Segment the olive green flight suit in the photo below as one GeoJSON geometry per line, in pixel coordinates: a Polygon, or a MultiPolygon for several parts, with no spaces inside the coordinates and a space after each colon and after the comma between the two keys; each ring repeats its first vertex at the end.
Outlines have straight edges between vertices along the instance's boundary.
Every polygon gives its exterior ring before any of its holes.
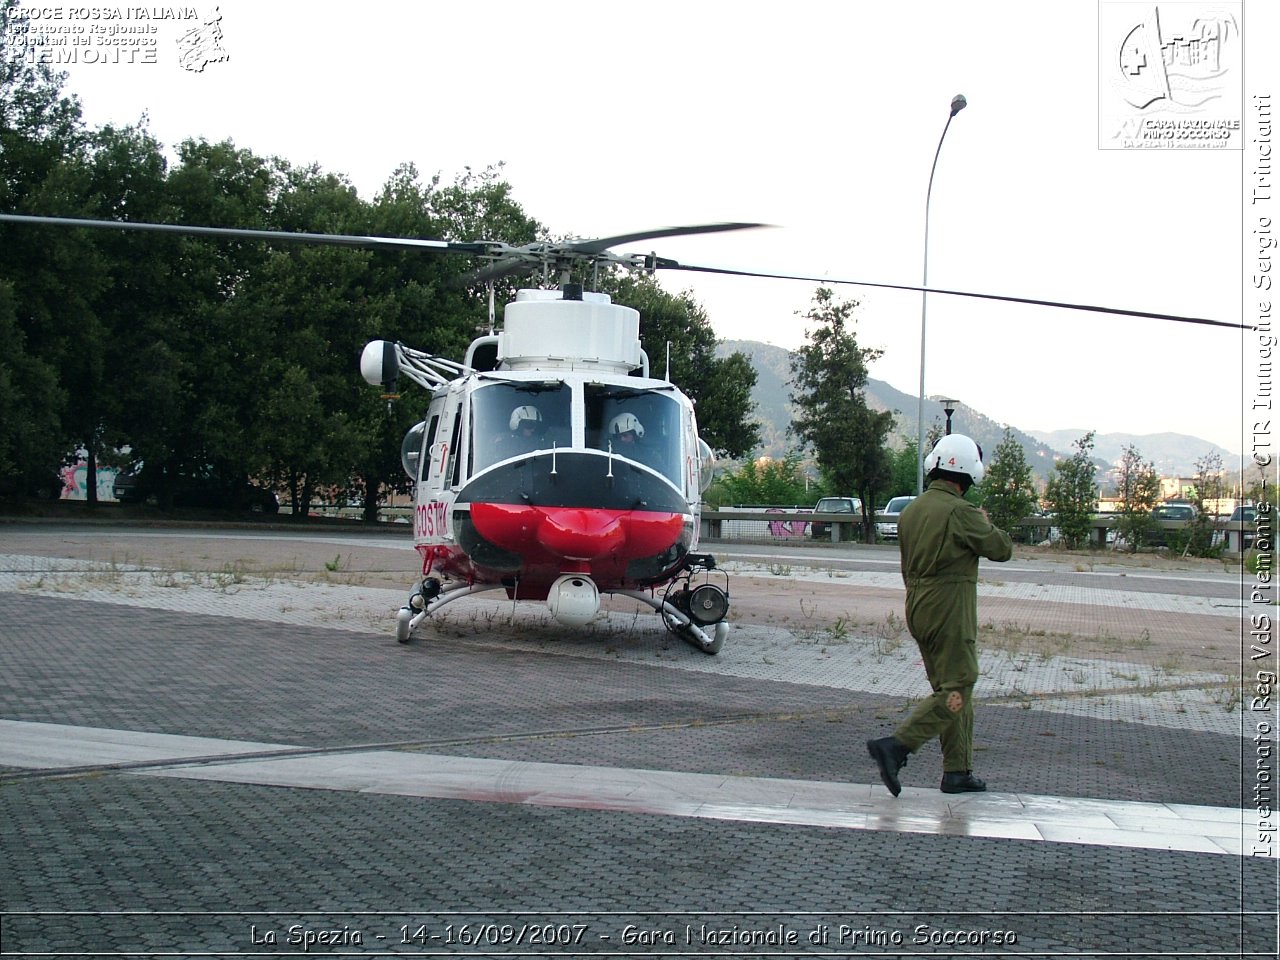
{"type": "Polygon", "coordinates": [[[907,589],[906,618],[908,628],[919,647],[933,695],[920,703],[893,735],[913,753],[935,736],[941,739],[945,773],[973,770],[972,730],[973,726],[972,692],[978,676],[977,637],[977,576],[980,557],[1001,562],[1011,559],[1012,545],[1009,535],[995,527],[978,508],[964,500],[949,483],[936,479],[900,515],[898,530],[902,574],[907,589]]]}

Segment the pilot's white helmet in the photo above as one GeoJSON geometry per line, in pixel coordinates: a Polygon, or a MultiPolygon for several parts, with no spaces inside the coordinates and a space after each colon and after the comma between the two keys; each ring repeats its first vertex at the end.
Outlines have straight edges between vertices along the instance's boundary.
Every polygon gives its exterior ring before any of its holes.
{"type": "Polygon", "coordinates": [[[542,421],[542,417],[537,407],[530,405],[524,405],[513,409],[509,421],[509,429],[514,432],[519,429],[535,426],[542,421]]]}
{"type": "Polygon", "coordinates": [[[934,469],[966,475],[976,484],[981,482],[985,472],[981,450],[977,443],[967,435],[951,434],[940,439],[924,462],[924,471],[926,475],[934,469]]]}
{"type": "Polygon", "coordinates": [[[635,433],[637,439],[644,437],[644,427],[635,415],[630,413],[623,413],[614,417],[610,423],[607,432],[610,437],[618,436],[625,433],[631,432],[635,433]]]}

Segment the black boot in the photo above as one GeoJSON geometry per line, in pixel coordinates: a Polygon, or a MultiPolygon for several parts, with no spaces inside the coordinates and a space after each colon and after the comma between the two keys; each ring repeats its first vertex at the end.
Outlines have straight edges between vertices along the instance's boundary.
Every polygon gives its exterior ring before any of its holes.
{"type": "Polygon", "coordinates": [[[952,794],[970,792],[982,792],[987,790],[986,782],[973,775],[972,771],[959,771],[957,772],[944,772],[940,788],[942,792],[952,794]]]}
{"type": "Polygon", "coordinates": [[[882,781],[895,798],[901,793],[901,785],[897,776],[898,772],[907,762],[910,751],[894,737],[890,736],[884,738],[869,740],[866,743],[869,754],[876,761],[882,781]]]}

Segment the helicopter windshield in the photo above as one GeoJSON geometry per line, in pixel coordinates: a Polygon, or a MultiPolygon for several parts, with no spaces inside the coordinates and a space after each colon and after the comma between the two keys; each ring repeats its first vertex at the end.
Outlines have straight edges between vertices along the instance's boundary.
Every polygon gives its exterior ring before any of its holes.
{"type": "Polygon", "coordinates": [[[571,389],[562,382],[539,382],[533,383],[498,382],[476,389],[471,397],[471,441],[473,474],[503,460],[538,450],[568,447],[571,442],[571,389]]]}
{"type": "Polygon", "coordinates": [[[585,441],[587,446],[608,450],[653,468],[677,484],[681,484],[681,452],[680,407],[669,391],[597,384],[587,384],[585,388],[585,441]]]}

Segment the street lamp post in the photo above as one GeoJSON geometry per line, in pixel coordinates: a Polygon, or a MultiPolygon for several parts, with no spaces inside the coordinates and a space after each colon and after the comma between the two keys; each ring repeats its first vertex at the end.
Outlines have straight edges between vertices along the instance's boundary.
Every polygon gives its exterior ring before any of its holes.
{"type": "MultiPolygon", "coordinates": [[[[922,294],[920,365],[920,374],[918,408],[917,494],[923,493],[925,432],[924,425],[926,325],[927,307],[927,291],[922,294]]],[[[952,99],[949,115],[938,143],[929,178],[926,197],[923,272],[922,287],[928,288],[928,258],[929,210],[934,176],[941,148],[951,121],[967,104],[966,97],[958,94],[952,99]]],[[[948,414],[948,426],[951,419],[948,414]]]]}

